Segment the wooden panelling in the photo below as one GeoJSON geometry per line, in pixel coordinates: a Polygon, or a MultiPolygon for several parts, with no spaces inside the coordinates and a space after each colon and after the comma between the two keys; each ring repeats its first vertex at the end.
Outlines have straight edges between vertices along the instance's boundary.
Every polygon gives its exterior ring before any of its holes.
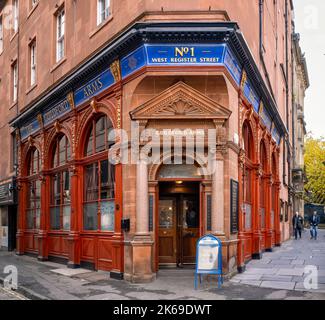
{"type": "Polygon", "coordinates": [[[95,255],[95,242],[94,238],[87,237],[82,237],[81,240],[81,260],[84,261],[94,261],[95,255]]]}

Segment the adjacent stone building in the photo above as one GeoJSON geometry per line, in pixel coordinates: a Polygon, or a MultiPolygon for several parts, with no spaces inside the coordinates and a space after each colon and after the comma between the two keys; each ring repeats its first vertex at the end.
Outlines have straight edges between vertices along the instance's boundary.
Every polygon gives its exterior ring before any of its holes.
{"type": "Polygon", "coordinates": [[[293,33],[292,37],[293,45],[293,92],[292,115],[292,129],[293,127],[292,138],[293,143],[292,146],[293,151],[292,160],[292,175],[293,197],[293,211],[303,214],[304,210],[304,202],[303,198],[304,194],[305,170],[304,165],[304,142],[306,133],[306,125],[304,115],[305,106],[304,108],[305,93],[309,86],[309,79],[306,60],[299,43],[300,39],[300,35],[297,33],[293,33]]]}
{"type": "Polygon", "coordinates": [[[291,123],[292,97],[292,35],[293,1],[256,0],[148,1],[110,0],[87,1],[24,1],[1,1],[0,92],[1,101],[0,138],[2,155],[0,159],[0,182],[5,194],[0,206],[9,235],[17,235],[16,254],[33,254],[41,260],[55,259],[74,267],[80,266],[112,272],[110,276],[136,282],[153,280],[164,266],[180,267],[195,264],[196,241],[208,232],[217,235],[223,242],[223,266],[225,274],[244,270],[246,261],[260,256],[289,238],[292,207],[290,200],[290,155],[293,128],[291,123]],[[200,141],[201,152],[187,152],[187,141],[200,141]],[[170,141],[170,148],[166,150],[160,142],[170,141]],[[210,159],[214,170],[210,171],[205,158],[210,159]],[[18,223],[10,223],[17,217],[18,223]]]}

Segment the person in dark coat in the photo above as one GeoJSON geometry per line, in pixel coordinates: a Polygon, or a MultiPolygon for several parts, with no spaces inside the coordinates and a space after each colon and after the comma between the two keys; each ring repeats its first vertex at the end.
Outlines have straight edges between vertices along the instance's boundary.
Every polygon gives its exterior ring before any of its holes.
{"type": "Polygon", "coordinates": [[[303,219],[299,214],[297,211],[292,220],[293,228],[296,241],[298,238],[298,233],[299,235],[300,240],[301,238],[302,230],[304,221],[303,220],[303,219]]]}
{"type": "Polygon", "coordinates": [[[317,216],[317,211],[314,211],[313,215],[311,216],[309,220],[310,226],[311,241],[313,239],[317,240],[317,232],[318,226],[320,222],[320,219],[318,215],[317,216]]]}

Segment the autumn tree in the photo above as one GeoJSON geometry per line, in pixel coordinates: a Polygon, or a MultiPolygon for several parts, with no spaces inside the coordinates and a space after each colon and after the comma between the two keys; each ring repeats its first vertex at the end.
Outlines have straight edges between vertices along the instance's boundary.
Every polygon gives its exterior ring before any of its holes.
{"type": "Polygon", "coordinates": [[[305,147],[305,163],[307,183],[305,184],[306,196],[306,201],[312,203],[318,204],[325,205],[325,140],[322,136],[320,139],[315,139],[310,135],[306,138],[305,147]]]}

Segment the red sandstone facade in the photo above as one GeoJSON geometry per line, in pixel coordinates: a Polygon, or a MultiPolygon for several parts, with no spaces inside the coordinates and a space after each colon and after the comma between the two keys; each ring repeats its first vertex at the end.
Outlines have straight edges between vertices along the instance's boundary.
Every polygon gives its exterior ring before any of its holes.
{"type": "MultiPolygon", "coordinates": [[[[226,273],[242,270],[246,262],[288,239],[291,205],[288,188],[290,183],[290,169],[287,161],[290,150],[290,127],[289,122],[291,106],[291,24],[293,7],[291,1],[229,1],[128,1],[111,0],[110,13],[104,22],[97,27],[97,1],[51,1],[39,1],[32,9],[30,1],[19,1],[19,27],[17,32],[4,28],[3,50],[0,54],[0,92],[1,102],[0,135],[2,155],[0,161],[0,183],[4,184],[17,174],[17,199],[18,209],[17,254],[36,254],[39,259],[61,258],[73,268],[82,265],[109,271],[114,275],[132,281],[146,281],[154,278],[163,264],[171,265],[192,263],[195,256],[195,241],[206,233],[216,234],[223,241],[223,266],[226,273]],[[77,103],[78,88],[84,85],[83,78],[77,75],[110,46],[118,45],[136,22],[159,28],[181,23],[175,30],[175,34],[187,26],[195,31],[187,36],[190,43],[197,27],[194,23],[201,23],[202,32],[213,23],[219,31],[218,23],[237,22],[243,44],[251,54],[252,71],[243,72],[238,83],[226,66],[182,66],[144,66],[124,76],[122,59],[136,48],[131,42],[111,53],[101,63],[104,70],[110,70],[115,82],[107,89],[77,103]],[[102,169],[109,150],[113,147],[106,138],[104,148],[96,148],[99,122],[103,120],[105,136],[110,128],[123,129],[130,133],[132,121],[137,121],[141,129],[215,129],[217,133],[216,154],[216,174],[210,175],[164,176],[163,158],[173,157],[164,153],[159,163],[151,165],[118,164],[114,166],[114,179],[103,184],[102,169]],[[272,117],[270,128],[262,120],[264,106],[270,102],[259,103],[257,111],[245,93],[245,86],[252,73],[258,73],[277,109],[272,117]],[[65,55],[56,63],[56,15],[63,7],[65,11],[65,55]],[[238,232],[231,232],[231,180],[238,182],[239,189],[238,232]],[[41,117],[51,104],[64,98],[70,106],[68,112],[48,123],[41,117]],[[198,220],[180,231],[177,226],[183,202],[196,208],[198,220]],[[36,84],[30,84],[30,45],[34,40],[37,49],[36,84]],[[87,171],[92,165],[99,180],[97,193],[92,193],[95,187],[88,184],[87,171]],[[13,102],[13,65],[18,62],[18,100],[13,102]],[[173,223],[166,227],[161,216],[164,206],[174,212],[173,223]],[[26,135],[21,131],[33,118],[39,129],[26,135]],[[93,204],[97,210],[97,218],[88,214],[84,207],[93,204]],[[104,210],[113,210],[114,221],[107,222],[103,216],[104,210]],[[277,126],[283,131],[281,140],[274,139],[272,131],[277,126]],[[130,220],[130,230],[122,230],[121,220],[130,220]],[[15,140],[18,145],[16,169],[13,148],[15,140]],[[59,213],[54,223],[51,218],[55,209],[59,213]],[[86,219],[97,226],[86,228],[86,219]],[[69,89],[69,79],[75,81],[69,89]]],[[[4,20],[10,0],[2,2],[0,12],[4,20]]],[[[6,215],[12,205],[4,203],[1,209],[2,215],[6,215]]],[[[96,78],[96,73],[92,70],[87,81],[96,78]]],[[[174,36],[172,44],[183,43],[174,36]]]]}

